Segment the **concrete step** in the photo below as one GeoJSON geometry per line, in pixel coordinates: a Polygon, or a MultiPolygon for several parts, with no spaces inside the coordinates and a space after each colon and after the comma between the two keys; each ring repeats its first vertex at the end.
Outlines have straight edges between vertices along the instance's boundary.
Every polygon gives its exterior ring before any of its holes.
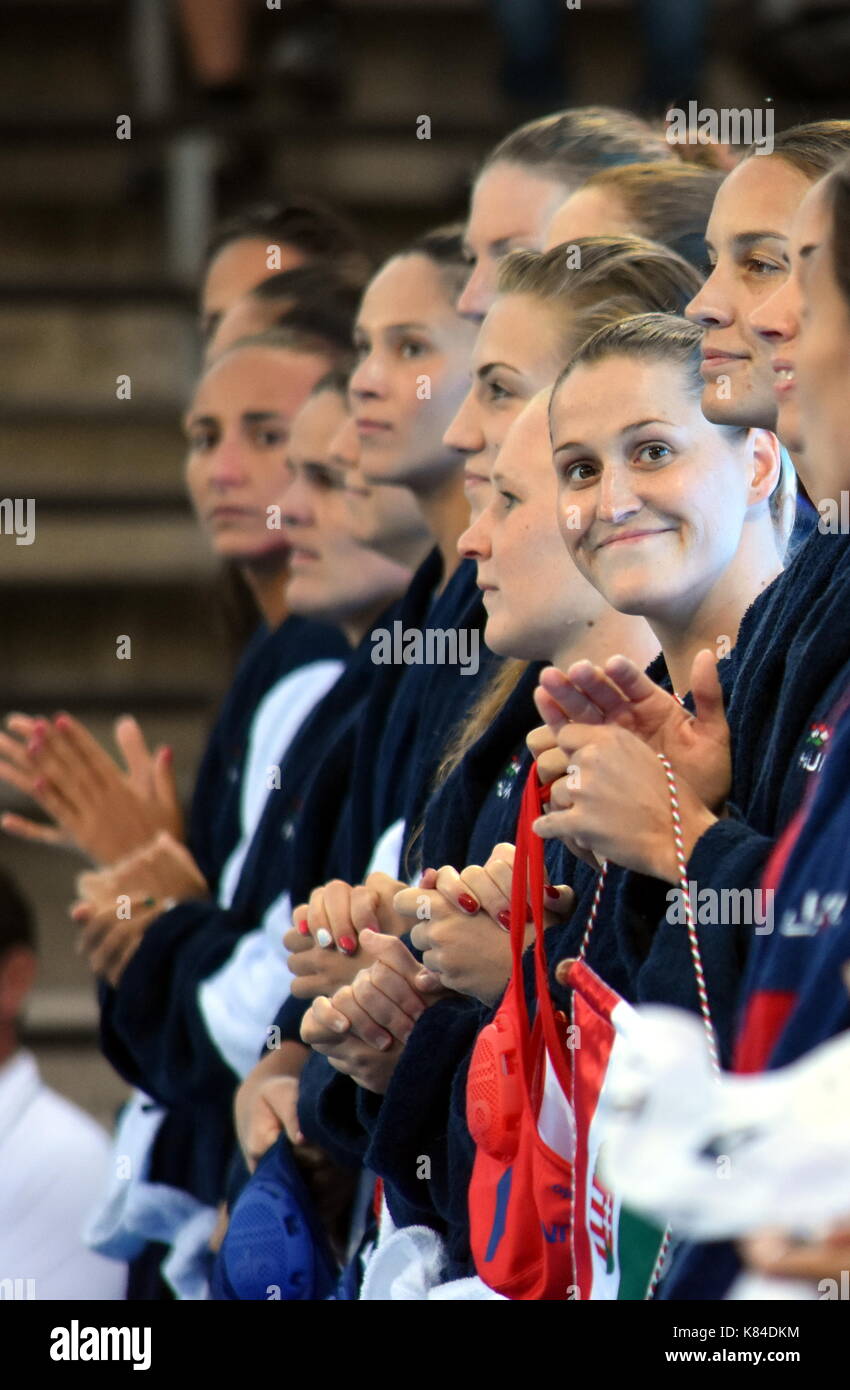
{"type": "Polygon", "coordinates": [[[209,695],[214,695],[229,678],[217,597],[208,583],[130,584],[124,582],[90,588],[56,584],[23,589],[5,585],[0,634],[3,661],[0,667],[0,708],[25,695],[42,703],[76,701],[100,706],[118,711],[134,698],[143,699],[148,707],[176,703],[190,706],[209,695]],[[118,637],[130,636],[129,657],[118,659],[118,637]]]}
{"type": "Polygon", "coordinates": [[[124,517],[81,514],[62,516],[35,505],[32,544],[17,544],[20,538],[8,533],[0,534],[0,582],[23,588],[31,586],[124,584],[143,583],[152,587],[193,581],[212,574],[213,560],[194,520],[187,516],[174,517],[153,513],[124,517]]]}
{"type": "Polygon", "coordinates": [[[52,415],[43,411],[0,417],[0,476],[5,497],[35,496],[38,505],[79,503],[89,500],[103,506],[166,503],[181,511],[185,505],[183,474],[184,444],[172,409],[145,417],[129,402],[115,402],[100,415],[86,417],[63,411],[52,415]]]}
{"type": "Polygon", "coordinates": [[[60,406],[101,409],[114,403],[117,411],[133,402],[180,409],[186,398],[196,366],[195,326],[190,314],[175,308],[131,304],[121,308],[60,304],[0,305],[0,355],[4,363],[4,398],[18,407],[60,406]],[[129,400],[117,397],[118,390],[131,392],[129,400]],[[129,389],[122,378],[130,378],[129,389]]]}
{"type": "Polygon", "coordinates": [[[90,282],[98,285],[119,283],[148,276],[163,263],[159,217],[139,216],[138,209],[130,206],[94,207],[83,208],[46,202],[42,208],[6,206],[0,225],[0,278],[5,284],[34,285],[46,280],[56,284],[90,282]]]}

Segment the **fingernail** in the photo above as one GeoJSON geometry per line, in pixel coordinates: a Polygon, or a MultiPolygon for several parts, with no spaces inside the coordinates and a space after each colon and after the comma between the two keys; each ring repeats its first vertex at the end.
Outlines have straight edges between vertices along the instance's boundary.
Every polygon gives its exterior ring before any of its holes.
{"type": "Polygon", "coordinates": [[[173,763],[174,755],[173,748],[170,746],[166,746],[163,751],[163,760],[167,765],[171,765],[173,763]]]}
{"type": "Polygon", "coordinates": [[[304,936],[309,935],[309,925],[307,919],[301,919],[297,924],[297,931],[304,936]]]}
{"type": "Polygon", "coordinates": [[[376,1039],[375,1046],[381,1050],[385,1050],[391,1046],[392,1040],[388,1035],[384,1034],[378,1039],[376,1039]]]}
{"type": "Polygon", "coordinates": [[[333,945],[333,937],[330,931],[324,928],[320,928],[316,934],[316,941],[320,948],[327,948],[333,945]]]}
{"type": "Polygon", "coordinates": [[[476,913],[480,910],[478,902],[468,893],[461,893],[458,898],[458,903],[462,910],[471,915],[476,913]]]}
{"type": "Polygon", "coordinates": [[[347,1022],[341,1018],[333,1019],[332,1026],[334,1030],[340,1033],[347,1031],[347,1022]]]}
{"type": "Polygon", "coordinates": [[[547,882],[544,886],[544,892],[551,900],[557,900],[560,896],[557,888],[547,882]]]}
{"type": "Polygon", "coordinates": [[[351,955],[355,953],[357,949],[357,944],[355,940],[348,936],[342,936],[339,940],[338,944],[340,949],[344,954],[351,955]]]}
{"type": "Polygon", "coordinates": [[[70,727],[70,717],[65,713],[59,713],[54,720],[54,726],[61,731],[67,731],[70,727]]]}
{"type": "Polygon", "coordinates": [[[507,910],[502,910],[497,915],[497,920],[499,924],[504,930],[509,931],[510,929],[510,912],[507,910]]]}

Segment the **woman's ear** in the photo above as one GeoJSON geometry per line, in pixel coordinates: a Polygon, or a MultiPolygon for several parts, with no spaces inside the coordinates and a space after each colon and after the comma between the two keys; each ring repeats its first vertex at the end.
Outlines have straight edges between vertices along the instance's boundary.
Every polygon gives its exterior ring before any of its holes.
{"type": "Polygon", "coordinates": [[[768,500],[780,480],[782,463],[780,442],[773,432],[764,428],[749,429],[750,469],[749,494],[748,501],[749,505],[768,500]]]}

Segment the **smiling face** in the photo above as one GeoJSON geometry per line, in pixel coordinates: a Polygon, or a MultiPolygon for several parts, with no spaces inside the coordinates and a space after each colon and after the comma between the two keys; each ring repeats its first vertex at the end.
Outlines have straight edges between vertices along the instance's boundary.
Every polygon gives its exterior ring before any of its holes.
{"type": "Polygon", "coordinates": [[[562,317],[544,300],[530,295],[509,294],[498,296],[481,325],[472,354],[472,384],[446,435],[446,441],[468,456],[465,468],[465,489],[473,521],[486,504],[490,494],[490,477],[494,460],[512,422],[537,392],[553,384],[564,358],[562,317]]]}
{"type": "Polygon", "coordinates": [[[477,580],[488,616],[485,637],[488,646],[499,654],[533,660],[550,660],[572,627],[596,621],[608,605],[578,571],[564,547],[557,520],[557,484],[552,466],[548,419],[548,390],[543,390],[520,411],[509,428],[492,468],[492,485],[489,502],[458,542],[459,553],[477,561],[477,580]]]}
{"type": "Polygon", "coordinates": [[[316,382],[329,368],[326,358],[276,347],[236,349],[217,361],[203,376],[183,423],[188,440],[186,478],[192,503],[217,555],[247,565],[286,547],[280,530],[268,527],[269,507],[277,504],[286,475],[285,454],[292,422],[316,382]]]}
{"type": "Polygon", "coordinates": [[[284,535],[290,547],[290,577],[287,587],[287,601],[291,612],[358,630],[404,590],[411,571],[388,560],[356,540],[346,487],[346,470],[335,461],[334,441],[347,420],[345,404],[334,391],[322,391],[305,404],[294,422],[287,453],[287,479],[280,497],[284,535]]]}
{"type": "Polygon", "coordinates": [[[561,181],[541,176],[515,163],[499,161],[483,170],[474,187],[465,237],[465,244],[473,268],[457,304],[458,312],[479,323],[496,298],[499,263],[509,251],[516,249],[542,250],[551,218],[571,190],[561,181]]]}
{"type": "Polygon", "coordinates": [[[818,183],[811,188],[803,200],[793,221],[789,245],[790,271],[783,283],[757,307],[750,317],[751,326],[765,344],[769,353],[777,408],[776,432],[787,448],[796,453],[801,452],[804,446],[795,368],[802,302],[801,276],[807,259],[821,238],[823,217],[821,199],[822,184],[818,183]]]}
{"type": "Polygon", "coordinates": [[[304,265],[306,259],[303,253],[293,246],[276,243],[272,237],[245,236],[225,244],[212,260],[207,270],[201,292],[202,339],[206,344],[215,333],[222,319],[238,300],[272,275],[304,265]],[[272,244],[279,252],[279,263],[269,266],[269,248],[272,244]]]}
{"type": "Polygon", "coordinates": [[[561,244],[574,242],[580,238],[599,236],[622,236],[641,235],[642,231],[622,201],[612,188],[601,185],[582,187],[572,193],[557,211],[548,228],[545,246],[546,251],[561,244]]]}
{"type": "Polygon", "coordinates": [[[711,270],[706,283],[687,308],[685,316],[704,327],[703,352],[703,410],[708,418],[719,423],[774,428],[777,417],[769,350],[750,323],[750,317],[762,301],[781,284],[788,272],[788,240],[793,218],[810,185],[809,178],[778,156],[746,159],[725,180],[716,195],[706,234],[711,270]]]}
{"type": "Polygon", "coordinates": [[[683,367],[670,362],[616,356],[576,367],[555,392],[551,412],[553,456],[558,487],[558,514],[563,538],[578,567],[616,609],[678,627],[686,623],[732,561],[738,547],[751,496],[746,436],[737,437],[706,421],[683,367]]]}
{"type": "Polygon", "coordinates": [[[358,363],[350,380],[350,396],[360,444],[362,473],[371,482],[403,484],[418,490],[430,490],[441,477],[455,471],[460,461],[457,452],[443,445],[443,435],[465,392],[469,357],[476,329],[459,317],[451,302],[448,286],[433,261],[422,253],[395,257],[374,277],[364,295],[354,332],[358,363]]]}
{"type": "Polygon", "coordinates": [[[833,252],[832,216],[824,188],[819,187],[808,210],[807,242],[801,249],[802,311],[796,349],[796,382],[800,408],[801,432],[807,444],[802,477],[814,504],[828,498],[840,505],[842,491],[850,490],[847,408],[850,392],[850,308],[835,278],[833,256],[847,257],[847,245],[838,245],[833,252]]]}

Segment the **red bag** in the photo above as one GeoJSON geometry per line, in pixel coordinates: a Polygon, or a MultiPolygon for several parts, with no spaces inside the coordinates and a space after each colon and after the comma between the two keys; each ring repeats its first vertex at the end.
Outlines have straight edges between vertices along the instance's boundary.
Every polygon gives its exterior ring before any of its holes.
{"type": "Polygon", "coordinates": [[[489,1285],[511,1299],[565,1300],[572,1282],[571,1222],[572,1208],[572,1126],[569,1102],[572,1080],[566,1040],[566,1019],[554,1009],[548,987],[542,925],[543,843],[530,829],[542,809],[540,785],[535,764],[527,780],[519,818],[511,900],[512,977],[495,1019],[480,1032],[470,1066],[467,1085],[467,1122],[477,1150],[469,1196],[471,1247],[479,1275],[489,1285]],[[526,918],[526,877],[536,926],[534,960],[538,1007],[534,1026],[530,1028],[523,984],[522,960],[526,918]],[[559,1143],[556,1151],[539,1132],[542,1106],[556,1107],[548,1135],[559,1143]]]}
{"type": "MultiPolygon", "coordinates": [[[[511,899],[512,977],[496,1017],[480,1034],[471,1061],[467,1085],[467,1124],[478,1147],[469,1192],[471,1247],[479,1277],[511,1300],[640,1299],[650,1297],[662,1268],[668,1236],[622,1207],[617,1195],[605,1188],[599,1171],[606,1125],[599,1104],[618,1034],[627,1032],[634,1011],[583,960],[596,918],[608,865],[602,867],[579,955],[569,970],[573,1022],[570,1027],[551,1002],[543,942],[543,842],[531,830],[546,798],[534,764],[525,787],[518,824],[511,899]],[[531,904],[535,930],[534,959],[537,1012],[533,1029],[528,1022],[522,967],[527,897],[531,904]]],[[[716,1052],[682,846],[675,784],[669,763],[662,757],[670,789],[673,831],[694,966],[709,1049],[716,1065],[716,1052]]]]}

